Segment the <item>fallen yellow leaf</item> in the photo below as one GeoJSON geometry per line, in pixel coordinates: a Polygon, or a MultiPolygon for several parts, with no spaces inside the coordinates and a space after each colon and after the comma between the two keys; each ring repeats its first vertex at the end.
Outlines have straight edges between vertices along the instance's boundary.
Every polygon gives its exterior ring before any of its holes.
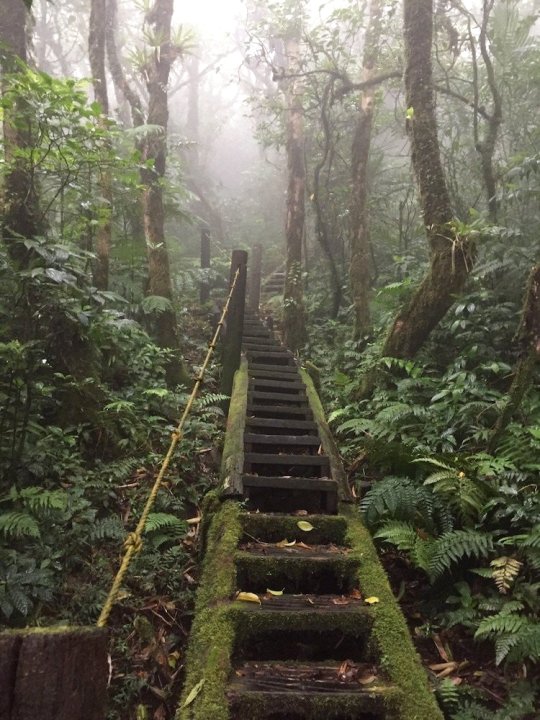
{"type": "Polygon", "coordinates": [[[276,590],[272,590],[267,588],[267,593],[273,596],[282,596],[283,594],[283,590],[280,591],[276,590]]]}
{"type": "Polygon", "coordinates": [[[240,592],[236,595],[235,599],[239,601],[250,602],[261,604],[261,600],[257,594],[248,592],[240,592]]]}
{"type": "Polygon", "coordinates": [[[371,605],[379,603],[379,598],[376,596],[372,596],[365,598],[364,602],[369,605],[371,605]]]}

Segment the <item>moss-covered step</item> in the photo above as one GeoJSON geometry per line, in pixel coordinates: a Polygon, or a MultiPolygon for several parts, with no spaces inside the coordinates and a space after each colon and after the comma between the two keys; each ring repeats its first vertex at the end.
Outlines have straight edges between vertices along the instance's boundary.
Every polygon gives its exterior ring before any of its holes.
{"type": "Polygon", "coordinates": [[[374,677],[370,667],[349,663],[345,666],[338,663],[291,663],[258,661],[246,663],[235,667],[227,693],[231,709],[231,720],[243,720],[247,718],[261,720],[285,719],[290,720],[389,720],[400,701],[400,692],[395,686],[374,677]],[[358,671],[358,678],[353,676],[358,671]]]}
{"type": "Polygon", "coordinates": [[[340,660],[373,661],[368,642],[374,614],[361,601],[353,602],[352,598],[328,595],[318,599],[314,596],[284,596],[268,599],[268,594],[260,596],[261,604],[249,602],[234,602],[230,610],[230,616],[234,618],[237,629],[235,637],[233,654],[234,660],[282,660],[293,661],[306,660],[315,661],[340,660]]]}
{"type": "Polygon", "coordinates": [[[265,592],[267,588],[283,590],[288,593],[321,593],[342,594],[350,592],[356,586],[356,574],[360,561],[358,555],[347,549],[334,546],[313,546],[307,550],[295,546],[284,548],[254,544],[236,551],[235,557],[238,589],[254,592],[265,592]]]}
{"type": "Polygon", "coordinates": [[[342,515],[331,516],[327,515],[314,515],[294,516],[282,514],[269,514],[240,512],[239,519],[243,532],[243,540],[257,540],[268,543],[278,543],[284,540],[302,542],[308,542],[315,545],[324,544],[346,545],[345,539],[347,531],[347,519],[342,515]],[[306,521],[312,529],[306,532],[299,524],[306,521]]]}

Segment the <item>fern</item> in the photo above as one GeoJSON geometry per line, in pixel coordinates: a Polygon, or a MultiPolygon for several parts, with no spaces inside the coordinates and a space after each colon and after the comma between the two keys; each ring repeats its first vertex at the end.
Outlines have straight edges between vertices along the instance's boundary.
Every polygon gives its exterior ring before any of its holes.
{"type": "Polygon", "coordinates": [[[381,539],[394,545],[400,550],[409,552],[411,559],[416,566],[429,574],[435,543],[434,539],[428,536],[424,538],[414,526],[407,522],[394,521],[385,524],[373,537],[381,539]]]}
{"type": "Polygon", "coordinates": [[[430,569],[434,578],[438,578],[454,564],[465,558],[476,558],[487,557],[493,550],[493,536],[489,533],[473,530],[455,530],[444,534],[435,541],[430,569]]]}
{"type": "Polygon", "coordinates": [[[14,511],[0,514],[0,531],[6,539],[18,539],[25,537],[39,539],[41,536],[40,530],[35,518],[27,513],[14,511]]]}
{"type": "Polygon", "coordinates": [[[145,529],[145,534],[156,533],[154,532],[166,530],[175,535],[181,535],[185,530],[185,522],[170,513],[156,512],[148,514],[148,517],[145,529]]]}
{"type": "Polygon", "coordinates": [[[502,556],[491,561],[492,572],[492,576],[498,589],[502,594],[506,594],[511,587],[518,575],[522,567],[523,563],[514,558],[506,556],[502,556]]]}
{"type": "Polygon", "coordinates": [[[96,521],[88,536],[90,542],[98,541],[106,539],[113,539],[117,540],[123,538],[125,534],[124,528],[119,518],[112,516],[96,521]]]}

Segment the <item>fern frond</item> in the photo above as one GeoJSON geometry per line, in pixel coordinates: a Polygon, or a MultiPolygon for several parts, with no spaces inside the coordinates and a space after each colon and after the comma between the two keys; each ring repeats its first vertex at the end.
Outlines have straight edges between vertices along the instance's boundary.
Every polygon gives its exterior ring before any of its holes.
{"type": "Polygon", "coordinates": [[[24,537],[39,539],[41,536],[39,527],[34,517],[24,512],[11,511],[9,512],[0,514],[0,531],[6,539],[18,539],[24,537]]]}
{"type": "Polygon", "coordinates": [[[500,593],[506,594],[512,585],[519,573],[523,563],[514,558],[505,556],[493,559],[490,564],[492,568],[492,576],[500,593]]]}
{"type": "Polygon", "coordinates": [[[167,529],[176,535],[180,535],[185,529],[185,523],[179,518],[169,513],[157,512],[148,514],[145,530],[145,534],[161,531],[167,529]]]}
{"type": "Polygon", "coordinates": [[[381,539],[394,545],[400,550],[411,551],[414,547],[417,536],[417,531],[410,523],[399,521],[385,523],[374,536],[377,539],[381,539]]]}
{"type": "Polygon", "coordinates": [[[89,535],[89,541],[92,542],[107,539],[120,539],[124,537],[125,531],[121,520],[117,517],[108,517],[96,521],[89,535]]]}
{"type": "Polygon", "coordinates": [[[455,563],[467,557],[479,558],[488,556],[493,550],[493,536],[489,533],[473,530],[455,530],[444,534],[436,540],[430,569],[434,578],[439,577],[455,563]]]}

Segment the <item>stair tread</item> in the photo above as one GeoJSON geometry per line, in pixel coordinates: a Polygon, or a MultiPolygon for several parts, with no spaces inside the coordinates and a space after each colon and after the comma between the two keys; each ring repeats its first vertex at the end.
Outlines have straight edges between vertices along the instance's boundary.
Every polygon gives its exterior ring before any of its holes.
{"type": "Polygon", "coordinates": [[[261,476],[247,473],[242,475],[242,481],[245,488],[255,487],[260,488],[293,490],[316,491],[330,492],[337,493],[338,488],[338,484],[335,479],[326,477],[306,477],[284,476],[261,476]]]}
{"type": "Polygon", "coordinates": [[[297,544],[287,547],[279,547],[273,544],[266,544],[254,542],[250,542],[241,544],[238,549],[239,557],[278,558],[296,561],[325,562],[332,561],[338,559],[349,558],[356,563],[356,558],[350,556],[351,551],[350,548],[331,544],[327,545],[308,545],[304,546],[297,544]]]}
{"type": "Polygon", "coordinates": [[[287,453],[278,454],[272,453],[247,452],[244,456],[246,462],[257,463],[287,465],[305,465],[317,467],[326,466],[330,463],[327,456],[305,454],[287,453]]]}
{"type": "MultiPolygon", "coordinates": [[[[305,386],[303,382],[299,380],[285,380],[278,378],[268,378],[255,375],[249,374],[250,386],[265,387],[269,388],[284,389],[295,391],[305,391],[305,386]]],[[[290,394],[294,395],[294,392],[290,394]]]]}
{"type": "Polygon", "coordinates": [[[241,664],[235,670],[229,686],[229,691],[267,693],[272,696],[277,693],[324,694],[346,693],[368,697],[385,697],[391,692],[399,692],[395,686],[377,677],[375,668],[372,663],[360,663],[332,661],[316,662],[249,661],[241,664]]]}
{"type": "Polygon", "coordinates": [[[277,420],[279,414],[285,413],[297,415],[302,415],[312,417],[312,413],[308,406],[301,407],[292,405],[282,405],[284,404],[270,406],[265,404],[252,403],[248,402],[247,409],[247,414],[251,413],[255,414],[261,411],[266,413],[273,412],[277,420]]]}
{"type": "Polygon", "coordinates": [[[354,595],[322,594],[285,594],[277,596],[268,593],[259,595],[261,606],[254,603],[245,604],[245,609],[257,612],[271,612],[318,613],[362,613],[371,619],[372,610],[364,602],[357,591],[354,595]]]}
{"type": "Polygon", "coordinates": [[[318,435],[301,435],[279,434],[269,435],[265,434],[251,433],[244,433],[244,443],[267,445],[274,445],[278,446],[283,445],[292,446],[296,445],[310,447],[320,447],[321,441],[318,435]]]}
{"type": "Polygon", "coordinates": [[[286,420],[275,418],[260,418],[247,416],[246,419],[246,427],[250,427],[271,428],[278,427],[285,432],[288,430],[299,430],[303,429],[308,430],[317,430],[317,423],[313,420],[292,419],[286,420]]]}
{"type": "Polygon", "coordinates": [[[295,364],[295,366],[290,366],[280,367],[272,364],[262,363],[254,363],[250,362],[248,366],[248,372],[253,373],[258,371],[262,371],[273,372],[277,374],[296,375],[294,376],[298,377],[298,369],[295,364]]]}

